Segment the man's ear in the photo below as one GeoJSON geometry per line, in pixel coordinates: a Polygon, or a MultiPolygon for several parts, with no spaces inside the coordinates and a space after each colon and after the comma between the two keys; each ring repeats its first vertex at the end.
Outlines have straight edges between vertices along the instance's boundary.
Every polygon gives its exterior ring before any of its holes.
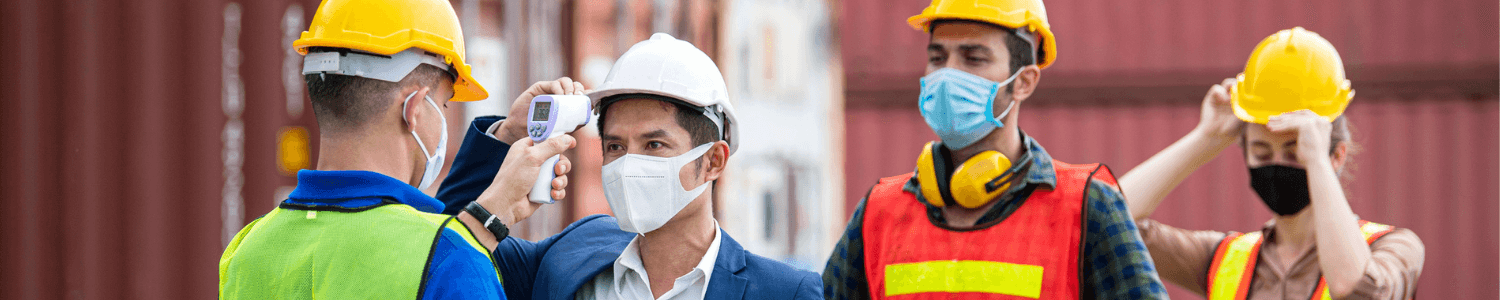
{"type": "Polygon", "coordinates": [[[410,131],[412,126],[417,120],[419,111],[422,111],[420,107],[425,104],[425,98],[430,89],[427,87],[422,87],[414,92],[416,94],[409,94],[413,92],[403,90],[397,100],[401,106],[401,115],[405,126],[405,130],[410,131]]]}
{"type": "Polygon", "coordinates": [[[710,182],[719,179],[726,168],[727,160],[729,156],[729,146],[726,142],[721,140],[714,143],[703,158],[706,162],[705,182],[710,182]]]}
{"type": "Polygon", "coordinates": [[[1337,174],[1343,175],[1345,165],[1347,160],[1348,148],[1347,142],[1341,142],[1333,146],[1334,150],[1330,160],[1334,169],[1335,169],[1337,174]]]}
{"type": "Polygon", "coordinates": [[[1029,65],[1016,70],[1020,74],[1012,83],[1012,94],[1015,101],[1020,102],[1024,102],[1036,89],[1039,83],[1040,77],[1040,69],[1035,65],[1029,65]]]}

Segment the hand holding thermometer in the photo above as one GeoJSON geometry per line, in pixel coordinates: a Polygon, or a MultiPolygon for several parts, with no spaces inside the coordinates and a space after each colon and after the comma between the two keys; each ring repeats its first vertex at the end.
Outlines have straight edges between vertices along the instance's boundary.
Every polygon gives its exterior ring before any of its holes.
{"type": "MultiPolygon", "coordinates": [[[[527,129],[528,136],[536,143],[540,143],[550,138],[567,134],[586,124],[589,120],[592,113],[591,100],[585,95],[541,95],[533,98],[530,105],[527,129]]],[[[555,202],[550,193],[552,180],[556,178],[555,167],[561,155],[554,155],[542,165],[536,181],[530,192],[529,198],[531,202],[550,204],[555,202]]]]}

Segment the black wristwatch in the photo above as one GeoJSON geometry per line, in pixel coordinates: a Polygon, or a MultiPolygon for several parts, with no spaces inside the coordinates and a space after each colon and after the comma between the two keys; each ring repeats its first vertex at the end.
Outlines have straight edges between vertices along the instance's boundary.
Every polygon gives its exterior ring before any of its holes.
{"type": "Polygon", "coordinates": [[[495,236],[496,240],[504,240],[508,235],[510,229],[505,225],[494,215],[477,202],[470,202],[463,210],[475,218],[481,221],[484,227],[495,236]]]}

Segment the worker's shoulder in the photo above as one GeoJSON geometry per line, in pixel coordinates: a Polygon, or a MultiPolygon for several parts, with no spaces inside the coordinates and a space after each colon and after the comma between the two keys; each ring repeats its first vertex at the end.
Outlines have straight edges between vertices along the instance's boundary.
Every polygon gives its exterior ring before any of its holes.
{"type": "Polygon", "coordinates": [[[757,255],[746,250],[742,250],[745,255],[745,269],[738,274],[744,276],[750,281],[755,282],[755,286],[763,287],[768,290],[756,294],[772,293],[783,294],[789,298],[801,294],[810,294],[801,291],[809,289],[813,290],[812,294],[821,295],[822,283],[821,277],[813,272],[797,269],[783,262],[757,255]]]}
{"type": "Polygon", "coordinates": [[[915,176],[915,172],[908,172],[903,174],[879,178],[876,183],[870,187],[865,196],[866,200],[873,194],[875,194],[877,189],[893,189],[896,191],[902,191],[904,186],[915,176]]]}
{"type": "Polygon", "coordinates": [[[1120,194],[1116,176],[1107,165],[1099,163],[1075,164],[1054,160],[1050,161],[1053,166],[1056,185],[1069,185],[1071,181],[1062,179],[1067,178],[1087,178],[1084,189],[1091,194],[1091,198],[1104,198],[1108,200],[1124,197],[1120,194]]]}
{"type": "Polygon", "coordinates": [[[1396,227],[1392,227],[1391,231],[1381,236],[1372,243],[1372,246],[1383,244],[1401,244],[1410,246],[1420,250],[1424,247],[1423,243],[1415,232],[1407,228],[1396,227]]]}
{"type": "Polygon", "coordinates": [[[563,231],[565,233],[579,230],[588,231],[612,228],[618,229],[618,220],[611,216],[603,214],[593,214],[580,219],[567,226],[563,231]]]}
{"type": "Polygon", "coordinates": [[[880,178],[877,182],[877,185],[886,184],[895,184],[904,185],[907,180],[914,176],[915,172],[907,172],[907,173],[896,175],[884,177],[880,178]]]}
{"type": "Polygon", "coordinates": [[[584,238],[587,239],[596,239],[600,238],[615,239],[623,239],[627,241],[631,238],[633,238],[635,234],[623,231],[619,229],[618,220],[614,217],[602,214],[595,214],[580,219],[567,226],[557,236],[564,239],[584,238]]]}

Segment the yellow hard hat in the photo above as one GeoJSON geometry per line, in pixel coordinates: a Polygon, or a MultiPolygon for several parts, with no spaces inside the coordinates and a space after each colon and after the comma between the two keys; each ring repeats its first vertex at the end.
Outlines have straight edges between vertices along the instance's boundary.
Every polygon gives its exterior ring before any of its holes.
{"type": "Polygon", "coordinates": [[[1329,42],[1317,34],[1299,27],[1277,32],[1264,40],[1255,48],[1248,62],[1244,73],[1240,74],[1232,92],[1232,105],[1234,113],[1243,121],[1264,124],[1273,116],[1283,113],[1306,109],[1326,118],[1331,122],[1342,114],[1355,94],[1346,78],[1340,56],[1329,42]]]}
{"type": "Polygon", "coordinates": [[[1039,49],[1036,54],[1036,60],[1039,68],[1045,69],[1055,61],[1056,53],[1056,42],[1047,19],[1045,8],[1041,0],[933,0],[931,4],[919,14],[908,18],[907,22],[915,29],[925,32],[930,30],[930,23],[935,20],[954,19],[978,21],[1015,29],[1023,29],[1027,32],[1033,32],[1041,37],[1040,45],[1032,44],[1033,49],[1039,49]]]}
{"type": "Polygon", "coordinates": [[[293,42],[293,47],[300,53],[306,55],[309,47],[326,47],[343,48],[383,55],[392,55],[414,47],[442,56],[445,62],[453,67],[457,74],[453,87],[455,93],[451,101],[474,101],[488,98],[487,92],[472,76],[471,67],[465,63],[465,50],[462,30],[457,15],[448,1],[392,0],[325,0],[318,9],[308,30],[303,32],[300,39],[293,42]]]}

